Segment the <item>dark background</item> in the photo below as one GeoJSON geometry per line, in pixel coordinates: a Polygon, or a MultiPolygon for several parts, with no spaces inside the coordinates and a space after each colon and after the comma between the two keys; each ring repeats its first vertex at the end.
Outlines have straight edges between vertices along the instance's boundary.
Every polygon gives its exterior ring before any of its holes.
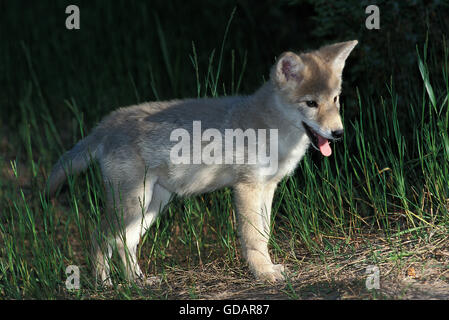
{"type": "Polygon", "coordinates": [[[33,109],[38,113],[50,112],[56,123],[62,123],[72,116],[64,105],[64,100],[74,99],[89,128],[109,111],[123,105],[129,105],[140,101],[197,96],[196,76],[190,57],[193,53],[192,42],[198,55],[199,75],[202,79],[206,76],[209,59],[215,48],[213,66],[217,66],[225,29],[234,8],[236,9],[223,49],[223,59],[219,94],[230,93],[232,77],[231,64],[234,49],[236,79],[245,66],[239,93],[250,94],[265,80],[276,56],[287,50],[300,51],[314,49],[332,42],[359,39],[359,44],[351,55],[344,73],[345,82],[342,100],[348,105],[346,117],[356,116],[357,110],[351,107],[356,101],[356,90],[346,88],[361,88],[365,96],[386,94],[386,85],[392,78],[399,92],[410,87],[410,83],[420,80],[416,56],[416,45],[423,47],[427,34],[436,56],[442,49],[443,34],[449,30],[449,6],[447,1],[360,1],[356,0],[338,1],[314,1],[310,0],[274,1],[267,0],[251,1],[128,1],[43,1],[0,1],[0,104],[2,125],[16,126],[21,122],[21,112],[17,102],[29,94],[30,99],[37,99],[33,109]],[[81,29],[69,31],[65,27],[65,7],[75,3],[81,10],[81,29]],[[365,7],[376,3],[380,9],[380,30],[366,30],[365,25],[365,7]]]}

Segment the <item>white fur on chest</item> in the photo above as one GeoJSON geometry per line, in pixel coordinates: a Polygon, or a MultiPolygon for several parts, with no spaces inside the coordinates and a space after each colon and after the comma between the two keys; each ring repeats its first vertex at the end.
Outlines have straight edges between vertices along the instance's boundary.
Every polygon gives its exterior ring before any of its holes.
{"type": "Polygon", "coordinates": [[[280,147],[284,150],[280,150],[280,155],[278,165],[278,169],[276,173],[272,178],[279,181],[286,176],[292,174],[297,166],[300,160],[302,159],[310,144],[310,140],[305,133],[297,142],[297,143],[290,146],[282,146],[285,148],[280,147]]]}

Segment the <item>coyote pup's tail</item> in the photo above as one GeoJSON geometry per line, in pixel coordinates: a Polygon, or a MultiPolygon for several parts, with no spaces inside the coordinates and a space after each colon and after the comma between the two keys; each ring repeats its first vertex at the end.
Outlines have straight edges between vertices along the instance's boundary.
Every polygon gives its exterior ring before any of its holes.
{"type": "Polygon", "coordinates": [[[76,174],[86,169],[90,162],[96,160],[101,148],[101,144],[94,135],[90,135],[79,141],[71,150],[64,153],[54,166],[48,180],[47,189],[49,196],[53,196],[58,188],[66,179],[68,174],[76,174]]]}

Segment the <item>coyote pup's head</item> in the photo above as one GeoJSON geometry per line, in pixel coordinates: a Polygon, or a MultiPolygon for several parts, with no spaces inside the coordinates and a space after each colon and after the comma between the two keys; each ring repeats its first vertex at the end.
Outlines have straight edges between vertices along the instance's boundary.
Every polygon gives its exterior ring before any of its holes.
{"type": "Polygon", "coordinates": [[[282,111],[297,127],[304,127],[306,132],[310,139],[313,146],[325,156],[330,156],[332,152],[328,140],[335,140],[343,137],[343,126],[340,115],[339,95],[341,90],[342,74],[346,59],[358,42],[352,41],[338,43],[326,46],[316,51],[299,54],[288,52],[283,53],[277,61],[271,72],[271,81],[273,81],[282,111]]]}

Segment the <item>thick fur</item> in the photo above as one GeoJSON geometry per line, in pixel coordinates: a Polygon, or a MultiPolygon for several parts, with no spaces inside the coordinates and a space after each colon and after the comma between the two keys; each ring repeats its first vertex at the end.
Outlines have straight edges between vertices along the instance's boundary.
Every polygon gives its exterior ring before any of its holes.
{"type": "Polygon", "coordinates": [[[333,132],[342,131],[343,127],[339,113],[338,96],[340,92],[344,62],[358,41],[349,41],[324,47],[316,51],[300,54],[288,52],[281,55],[271,70],[270,80],[252,95],[207,99],[192,99],[145,103],[117,110],[101,121],[91,134],[76,144],[74,148],[63,155],[53,169],[49,179],[49,193],[53,194],[66,178],[66,174],[74,174],[85,169],[92,160],[98,161],[103,175],[107,196],[107,211],[100,230],[92,237],[92,254],[96,267],[96,274],[102,281],[110,282],[107,260],[112,253],[112,247],[116,247],[126,267],[128,278],[133,281],[145,278],[137,263],[136,250],[141,236],[169,202],[172,194],[186,196],[209,192],[225,187],[233,187],[243,253],[252,271],[257,278],[272,281],[284,279],[284,266],[272,264],[268,249],[272,198],[278,183],[283,177],[292,173],[310,145],[310,136],[306,132],[304,123],[325,139],[333,139],[333,132]],[[177,142],[169,141],[172,130],[183,128],[192,133],[192,121],[201,121],[202,129],[215,128],[224,134],[224,129],[278,129],[278,166],[276,172],[269,175],[263,174],[263,165],[235,164],[208,165],[202,164],[173,164],[170,160],[170,150],[177,142]],[[317,102],[317,107],[307,106],[307,100],[317,102]]]}

